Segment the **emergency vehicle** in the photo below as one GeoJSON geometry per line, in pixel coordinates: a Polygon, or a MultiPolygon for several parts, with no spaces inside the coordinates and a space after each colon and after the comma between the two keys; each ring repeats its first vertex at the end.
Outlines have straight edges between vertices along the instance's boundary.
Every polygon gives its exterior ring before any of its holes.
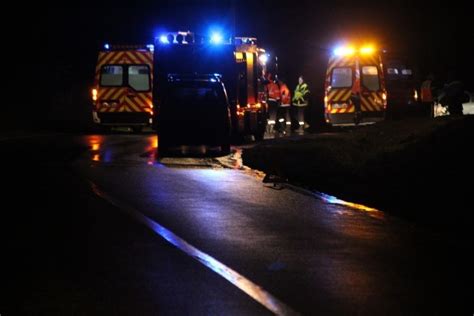
{"type": "Polygon", "coordinates": [[[420,101],[421,101],[420,81],[417,69],[406,55],[398,52],[392,52],[384,50],[381,55],[384,68],[384,75],[387,92],[387,117],[396,118],[411,114],[419,114],[422,110],[420,101]]]}
{"type": "Polygon", "coordinates": [[[152,125],[153,121],[153,105],[152,94],[153,72],[153,45],[114,45],[104,44],[104,50],[99,52],[95,75],[94,86],[92,90],[93,112],[93,121],[97,124],[108,127],[114,127],[123,126],[132,128],[133,131],[137,132],[141,131],[143,127],[152,125]]]}
{"type": "Polygon", "coordinates": [[[240,137],[246,135],[252,135],[257,139],[263,139],[267,122],[267,109],[265,100],[263,83],[261,79],[267,58],[265,51],[257,46],[256,38],[248,37],[237,37],[225,39],[217,33],[207,37],[202,36],[189,32],[173,32],[162,35],[155,39],[154,66],[154,102],[157,106],[156,110],[158,119],[157,127],[159,131],[159,109],[160,101],[166,93],[165,89],[159,89],[166,86],[166,80],[170,74],[184,75],[189,74],[219,74],[227,92],[229,102],[233,136],[240,137]]]}
{"type": "Polygon", "coordinates": [[[329,59],[326,75],[324,104],[326,122],[332,125],[338,125],[368,123],[373,123],[384,119],[387,103],[387,92],[385,86],[383,67],[379,52],[372,46],[363,46],[359,47],[347,46],[336,48],[329,59]]]}

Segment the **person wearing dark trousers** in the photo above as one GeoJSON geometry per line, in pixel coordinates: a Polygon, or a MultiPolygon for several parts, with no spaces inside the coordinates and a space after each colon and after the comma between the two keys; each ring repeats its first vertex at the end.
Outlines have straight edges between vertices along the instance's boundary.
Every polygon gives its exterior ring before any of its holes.
{"type": "Polygon", "coordinates": [[[268,108],[268,126],[271,132],[273,131],[276,121],[278,108],[281,101],[280,87],[277,81],[273,79],[273,77],[270,72],[267,77],[266,91],[268,108]]]}
{"type": "Polygon", "coordinates": [[[296,86],[292,100],[293,119],[292,120],[292,130],[303,129],[305,128],[305,110],[308,105],[309,93],[308,85],[304,81],[303,76],[299,76],[298,81],[298,85],[296,86]]]}
{"type": "Polygon", "coordinates": [[[280,132],[286,132],[286,126],[291,123],[289,110],[291,105],[291,98],[290,91],[288,87],[284,82],[280,80],[279,82],[280,90],[281,101],[280,101],[278,109],[276,126],[276,130],[280,132]]]}
{"type": "Polygon", "coordinates": [[[361,98],[359,93],[357,92],[352,92],[351,97],[350,97],[355,109],[354,122],[357,126],[361,121],[362,119],[361,102],[361,98]]]}

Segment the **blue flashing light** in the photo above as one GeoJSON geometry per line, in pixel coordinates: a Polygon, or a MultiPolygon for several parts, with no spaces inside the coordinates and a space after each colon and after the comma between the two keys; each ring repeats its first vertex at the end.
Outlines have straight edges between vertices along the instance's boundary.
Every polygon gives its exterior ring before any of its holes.
{"type": "Polygon", "coordinates": [[[338,47],[333,50],[333,54],[337,56],[341,56],[343,53],[343,49],[342,47],[338,47]]]}
{"type": "Polygon", "coordinates": [[[223,36],[219,33],[213,33],[210,40],[212,44],[221,44],[223,40],[223,36]]]}
{"type": "Polygon", "coordinates": [[[167,36],[165,35],[161,35],[159,39],[160,41],[160,43],[164,44],[168,44],[170,43],[167,36]]]}
{"type": "Polygon", "coordinates": [[[154,51],[154,45],[153,44],[149,44],[146,46],[149,51],[152,52],[154,51]]]}
{"type": "Polygon", "coordinates": [[[355,54],[355,48],[352,46],[338,46],[340,47],[336,47],[333,51],[333,54],[336,56],[349,56],[355,54]]]}
{"type": "Polygon", "coordinates": [[[111,49],[110,48],[110,46],[107,42],[105,45],[104,43],[104,48],[107,50],[111,49]]]}

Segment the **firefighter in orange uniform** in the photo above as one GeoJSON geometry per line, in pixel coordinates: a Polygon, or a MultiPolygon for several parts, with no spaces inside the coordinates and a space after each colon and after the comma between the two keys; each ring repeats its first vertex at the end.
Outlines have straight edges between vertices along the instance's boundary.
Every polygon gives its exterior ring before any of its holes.
{"type": "Polygon", "coordinates": [[[276,122],[278,106],[281,101],[281,97],[280,88],[278,84],[274,79],[271,73],[268,73],[267,77],[266,92],[267,96],[268,112],[268,124],[271,132],[276,122]]]}
{"type": "Polygon", "coordinates": [[[288,87],[285,82],[279,80],[278,83],[280,88],[280,92],[281,100],[278,109],[277,117],[276,128],[279,132],[285,132],[287,124],[291,124],[290,113],[289,111],[291,106],[291,96],[290,91],[288,87]]]}
{"type": "Polygon", "coordinates": [[[429,115],[433,116],[433,100],[434,102],[433,93],[433,89],[432,85],[433,79],[433,75],[431,74],[427,76],[426,80],[422,82],[420,91],[421,93],[421,98],[423,114],[429,115]]]}

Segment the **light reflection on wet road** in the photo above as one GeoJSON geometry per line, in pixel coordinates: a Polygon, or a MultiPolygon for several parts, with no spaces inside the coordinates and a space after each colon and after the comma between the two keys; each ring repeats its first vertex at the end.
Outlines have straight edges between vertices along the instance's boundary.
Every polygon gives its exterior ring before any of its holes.
{"type": "Polygon", "coordinates": [[[329,196],[315,197],[288,189],[274,190],[263,185],[261,173],[246,169],[241,162],[241,149],[235,148],[229,157],[182,157],[166,158],[156,163],[155,149],[158,144],[155,135],[84,136],[80,141],[91,148],[84,158],[76,163],[78,170],[108,194],[131,206],[175,233],[186,241],[257,283],[296,310],[306,314],[403,314],[418,311],[425,314],[459,308],[465,301],[463,287],[466,281],[462,269],[455,270],[457,250],[434,234],[384,214],[380,211],[341,201],[329,196]]]}

